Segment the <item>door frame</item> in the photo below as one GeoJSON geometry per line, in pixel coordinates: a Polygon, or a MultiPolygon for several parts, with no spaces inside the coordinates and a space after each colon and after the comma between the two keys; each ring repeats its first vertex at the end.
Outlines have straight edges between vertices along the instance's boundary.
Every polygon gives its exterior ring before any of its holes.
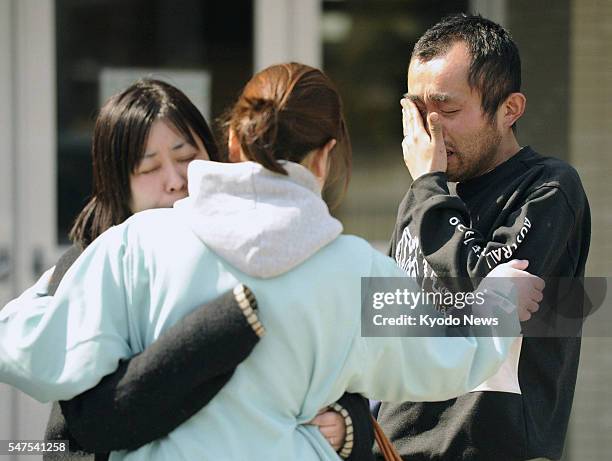
{"type": "MultiPolygon", "coordinates": [[[[55,0],[0,0],[0,138],[3,142],[0,152],[2,170],[0,174],[1,194],[0,213],[4,222],[0,224],[0,249],[5,248],[8,253],[8,275],[1,281],[0,294],[2,305],[32,284],[38,275],[34,269],[49,268],[58,254],[56,232],[56,117],[55,50],[55,0]]],[[[0,413],[0,439],[43,439],[50,405],[43,405],[15,389],[0,384],[0,407],[9,409],[0,413]]],[[[8,459],[17,460],[25,457],[13,457],[8,459]]]]}

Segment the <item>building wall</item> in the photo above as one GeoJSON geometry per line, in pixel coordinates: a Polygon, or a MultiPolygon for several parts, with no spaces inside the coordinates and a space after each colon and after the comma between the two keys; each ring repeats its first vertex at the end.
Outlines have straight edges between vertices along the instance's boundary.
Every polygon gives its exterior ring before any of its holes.
{"type": "MultiPolygon", "coordinates": [[[[571,7],[571,48],[570,52],[571,108],[569,151],[570,160],[580,173],[590,202],[592,222],[592,241],[587,271],[589,275],[611,276],[612,246],[612,181],[610,177],[612,173],[612,48],[612,2],[593,0],[573,0],[571,7]]],[[[612,374],[612,338],[588,338],[583,340],[580,368],[571,426],[571,435],[567,449],[567,459],[584,461],[610,459],[612,451],[612,389],[610,385],[612,374]]]]}
{"type": "Polygon", "coordinates": [[[522,62],[522,89],[527,98],[526,112],[519,122],[517,135],[521,145],[529,144],[538,152],[567,160],[569,147],[568,124],[571,109],[569,105],[569,78],[570,70],[568,61],[570,42],[570,15],[569,0],[558,0],[554,2],[535,2],[528,0],[513,0],[507,4],[506,24],[519,48],[522,62]]]}

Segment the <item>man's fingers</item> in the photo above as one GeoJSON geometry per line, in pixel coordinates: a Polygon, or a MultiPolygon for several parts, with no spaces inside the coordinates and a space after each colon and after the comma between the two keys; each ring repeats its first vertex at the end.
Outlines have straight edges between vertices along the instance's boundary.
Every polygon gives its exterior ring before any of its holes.
{"type": "Polygon", "coordinates": [[[416,104],[408,98],[401,99],[402,111],[402,117],[404,137],[402,141],[402,151],[405,163],[413,179],[415,179],[427,173],[437,171],[445,172],[447,168],[447,161],[446,150],[443,138],[442,127],[440,123],[439,114],[434,114],[434,118],[432,124],[435,126],[433,134],[436,138],[433,138],[429,131],[429,127],[430,119],[421,114],[416,104]]]}
{"type": "Polygon", "coordinates": [[[414,102],[407,98],[401,99],[401,103],[403,110],[403,119],[405,116],[404,132],[404,136],[412,136],[416,138],[426,134],[426,132],[420,112],[414,102]]]}
{"type": "Polygon", "coordinates": [[[402,121],[403,135],[404,137],[408,136],[409,132],[410,120],[409,122],[410,115],[407,110],[407,109],[402,108],[402,121]]]}
{"type": "Polygon", "coordinates": [[[402,119],[403,137],[407,136],[410,132],[410,127],[412,123],[411,119],[411,115],[409,109],[409,99],[403,98],[400,102],[402,109],[402,119]]]}
{"type": "Polygon", "coordinates": [[[415,136],[428,136],[425,127],[423,119],[419,110],[415,103],[409,100],[410,106],[410,110],[412,122],[412,129],[415,136]]]}
{"type": "Polygon", "coordinates": [[[428,122],[429,131],[432,142],[437,145],[440,146],[444,144],[442,129],[440,122],[439,114],[435,112],[431,112],[428,116],[427,122],[428,122]]]}

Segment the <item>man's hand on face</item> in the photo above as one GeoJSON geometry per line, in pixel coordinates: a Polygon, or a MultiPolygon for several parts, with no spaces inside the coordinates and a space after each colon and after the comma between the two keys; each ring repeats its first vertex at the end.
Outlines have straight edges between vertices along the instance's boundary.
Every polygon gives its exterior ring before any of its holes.
{"type": "Polygon", "coordinates": [[[430,112],[427,119],[428,131],[424,127],[422,116],[414,103],[408,98],[401,99],[403,131],[404,136],[402,146],[404,161],[414,181],[424,174],[440,171],[445,173],[447,169],[447,155],[441,126],[439,120],[439,114],[430,112]]]}

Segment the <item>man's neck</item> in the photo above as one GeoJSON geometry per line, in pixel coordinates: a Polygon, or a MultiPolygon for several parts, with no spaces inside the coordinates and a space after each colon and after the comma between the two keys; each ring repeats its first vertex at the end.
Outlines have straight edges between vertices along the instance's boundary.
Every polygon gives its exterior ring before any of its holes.
{"type": "Polygon", "coordinates": [[[504,138],[500,144],[498,151],[499,153],[499,158],[502,160],[497,164],[501,164],[515,155],[520,151],[521,147],[513,133],[508,136],[504,138]]]}
{"type": "Polygon", "coordinates": [[[511,134],[503,138],[498,147],[497,152],[495,159],[485,173],[488,173],[520,152],[521,148],[513,132],[511,134]]]}

